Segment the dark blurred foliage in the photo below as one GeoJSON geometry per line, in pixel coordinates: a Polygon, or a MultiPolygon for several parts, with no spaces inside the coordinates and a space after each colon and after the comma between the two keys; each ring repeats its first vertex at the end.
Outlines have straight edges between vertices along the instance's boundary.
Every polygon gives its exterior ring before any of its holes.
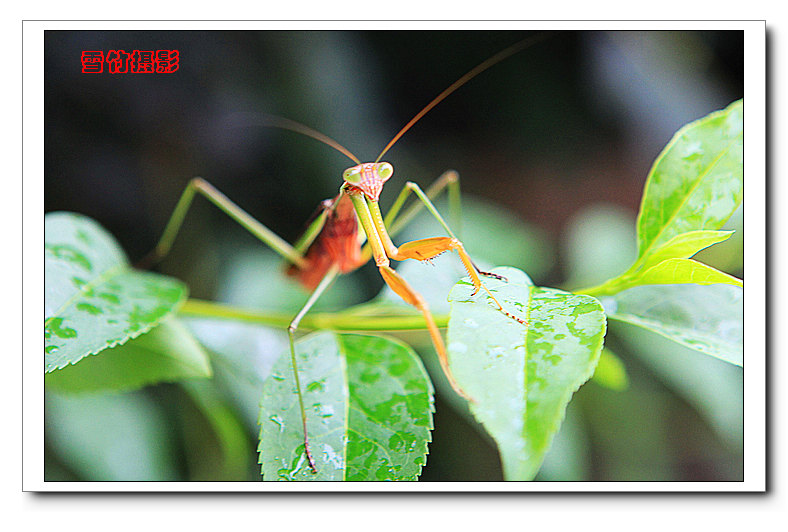
{"type": "MultiPolygon", "coordinates": [[[[45,210],[71,210],[93,217],[115,235],[134,262],[153,247],[188,179],[201,175],[286,240],[294,241],[318,202],[337,193],[348,159],[326,146],[293,132],[255,126],[261,112],[297,120],[334,138],[364,160],[373,160],[393,135],[430,100],[476,64],[531,33],[515,31],[47,31],[45,38],[45,210]],[[80,59],[82,50],[179,50],[179,70],[171,74],[82,74],[80,59]]],[[[463,190],[508,208],[556,242],[575,214],[596,202],[613,203],[635,216],[650,164],[679,127],[743,96],[743,34],[739,32],[569,32],[557,33],[481,74],[430,112],[385,155],[396,170],[381,199],[385,208],[408,179],[426,186],[447,168],[459,170],[463,190]]],[[[198,198],[171,255],[158,269],[188,281],[193,296],[212,299],[216,290],[216,270],[229,258],[221,244],[231,236],[249,244],[253,239],[218,210],[198,198]]],[[[438,403],[435,438],[424,480],[497,479],[500,472],[494,448],[461,417],[438,403]]],[[[667,478],[678,480],[718,480],[740,477],[738,452],[719,450],[722,462],[710,462],[700,441],[715,441],[704,424],[686,445],[673,442],[663,433],[654,435],[678,462],[664,464],[667,478]]],[[[694,428],[696,413],[618,346],[634,381],[647,382],[630,404],[662,409],[656,415],[665,423],[678,417],[694,428]]],[[[589,432],[593,465],[588,478],[634,480],[639,471],[606,467],[611,436],[589,432]]],[[[592,384],[583,387],[570,407],[577,417],[593,419],[601,405],[618,402],[613,393],[592,384]]],[[[537,283],[556,286],[567,279],[560,252],[548,272],[537,283]]],[[[369,286],[358,286],[365,297],[372,297],[382,285],[371,270],[369,286]]],[[[621,419],[639,420],[645,412],[634,410],[621,419]]],[[[172,396],[171,385],[153,392],[172,396]]],[[[622,427],[621,435],[639,431],[622,427]]]]}
{"type": "MultiPolygon", "coordinates": [[[[528,34],[519,32],[456,31],[292,32],[243,32],[56,31],[45,34],[46,123],[45,210],[73,210],[96,218],[118,237],[133,261],[152,247],[185,184],[193,176],[204,176],[253,215],[287,239],[295,238],[319,201],[336,193],[342,171],[351,161],[327,147],[292,132],[253,126],[257,112],[283,116],[304,123],[334,138],[363,159],[373,159],[398,129],[444,88],[476,64],[528,34]],[[80,57],[82,50],[179,49],[180,67],[174,74],[81,74],[80,57]]],[[[577,209],[599,200],[616,203],[635,211],[650,163],[678,127],[742,96],[742,36],[740,32],[694,33],[625,33],[558,33],[483,73],[434,109],[386,155],[395,165],[395,176],[384,193],[383,202],[389,202],[407,178],[427,185],[447,168],[459,169],[464,191],[491,198],[556,236],[577,209]]],[[[222,213],[198,207],[199,214],[188,221],[195,251],[188,254],[198,261],[201,244],[235,226],[222,213]]],[[[557,261],[550,283],[562,280],[557,261]]]]}

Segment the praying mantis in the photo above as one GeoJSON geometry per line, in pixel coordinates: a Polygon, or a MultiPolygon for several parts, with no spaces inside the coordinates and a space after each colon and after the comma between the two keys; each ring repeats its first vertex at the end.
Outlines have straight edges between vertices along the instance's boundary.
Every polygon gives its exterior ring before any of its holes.
{"type": "Polygon", "coordinates": [[[384,218],[378,202],[383,186],[394,175],[394,166],[382,159],[393,145],[414,125],[445,98],[490,67],[546,38],[547,34],[539,34],[513,44],[474,67],[439,94],[401,128],[372,162],[364,162],[335,140],[303,124],[282,117],[266,116],[261,120],[262,125],[294,131],[317,140],[343,154],[355,164],[342,172],[342,182],[336,196],[321,203],[315,216],[300,239],[291,245],[251,216],[203,178],[193,178],[183,192],[158,243],[150,254],[137,264],[141,267],[149,267],[163,258],[170,250],[195,196],[200,194],[289,262],[288,274],[298,279],[312,293],[288,326],[289,348],[302,422],[305,455],[312,471],[317,473],[317,466],[310,450],[306,411],[297,366],[295,339],[300,322],[338,275],[351,272],[373,259],[384,282],[397,296],[421,312],[442,369],[454,391],[469,401],[473,401],[456,382],[449,367],[445,343],[426,302],[391,266],[391,261],[419,260],[427,262],[446,252],[456,252],[473,285],[472,296],[485,297],[490,304],[506,316],[522,324],[527,322],[506,310],[484,283],[485,276],[505,281],[503,276],[479,270],[462,243],[432,203],[432,198],[447,189],[456,190],[459,176],[454,171],[445,172],[426,192],[413,182],[407,182],[384,218]],[[445,230],[447,236],[429,237],[394,245],[392,228],[402,224],[410,213],[401,213],[403,206],[412,193],[445,230]]]}

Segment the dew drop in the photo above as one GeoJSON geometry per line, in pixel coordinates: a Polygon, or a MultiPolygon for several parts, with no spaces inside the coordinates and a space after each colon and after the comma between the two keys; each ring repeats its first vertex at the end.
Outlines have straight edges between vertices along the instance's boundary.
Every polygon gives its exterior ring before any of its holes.
{"type": "Polygon", "coordinates": [[[317,415],[323,418],[327,418],[333,416],[335,412],[334,408],[330,405],[326,405],[318,403],[313,404],[313,409],[317,415]]]}
{"type": "Polygon", "coordinates": [[[450,344],[449,344],[448,348],[450,352],[455,353],[463,353],[467,352],[468,348],[466,344],[458,342],[454,342],[450,344]]]}
{"type": "Polygon", "coordinates": [[[503,358],[505,353],[504,347],[500,346],[491,346],[487,351],[489,355],[493,356],[497,359],[503,358]]]}
{"type": "Polygon", "coordinates": [[[311,392],[320,392],[324,391],[325,387],[324,383],[320,381],[314,381],[306,386],[306,391],[311,392]]]}
{"type": "Polygon", "coordinates": [[[331,446],[327,444],[323,444],[322,448],[323,460],[325,463],[329,463],[334,466],[336,470],[344,470],[344,460],[342,456],[334,450],[331,446]]]}
{"type": "Polygon", "coordinates": [[[284,421],[280,416],[276,415],[272,415],[269,419],[273,422],[279,426],[279,431],[282,432],[284,431],[284,421]]]}

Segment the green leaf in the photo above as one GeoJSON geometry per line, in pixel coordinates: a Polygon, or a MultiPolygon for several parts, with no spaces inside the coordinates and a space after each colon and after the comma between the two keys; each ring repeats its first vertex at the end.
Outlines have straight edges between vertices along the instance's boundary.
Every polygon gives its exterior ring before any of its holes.
{"type": "Polygon", "coordinates": [[[178,481],[176,453],[168,435],[170,427],[161,407],[148,397],[140,393],[118,394],[102,394],[83,396],[64,396],[54,393],[46,393],[45,398],[46,434],[47,444],[62,461],[85,481],[178,481]]]}
{"type": "Polygon", "coordinates": [[[576,291],[595,296],[610,295],[638,285],[651,283],[716,282],[739,284],[740,281],[709,268],[693,266],[700,263],[665,263],[671,259],[686,259],[702,249],[727,238],[724,232],[718,231],[740,206],[743,196],[743,100],[738,100],[724,110],[713,113],[680,129],[655,161],[647,180],[637,221],[638,255],[632,266],[624,273],[597,286],[576,291]],[[680,271],[671,273],[676,267],[680,271]]]}
{"type": "Polygon", "coordinates": [[[602,352],[593,376],[593,381],[602,386],[615,391],[623,391],[627,389],[629,385],[629,381],[626,369],[621,359],[617,356],[609,349],[605,347],[602,352]]]}
{"type": "Polygon", "coordinates": [[[206,446],[205,424],[187,419],[184,437],[192,443],[186,450],[192,480],[233,481],[245,480],[251,469],[254,451],[240,418],[222,396],[213,380],[190,380],[180,384],[202,413],[217,441],[221,456],[215,456],[211,445],[206,446]]]}
{"type": "Polygon", "coordinates": [[[702,286],[691,284],[676,285],[659,285],[635,287],[601,299],[609,318],[630,323],[655,332],[683,345],[739,366],[743,366],[743,288],[721,284],[702,286]]]}
{"type": "Polygon", "coordinates": [[[507,480],[531,480],[537,472],[555,434],[559,429],[572,394],[592,375],[601,351],[606,327],[605,316],[601,305],[595,298],[534,286],[524,272],[511,268],[496,268],[493,272],[507,277],[508,282],[487,278],[484,282],[506,309],[526,321],[527,325],[509,318],[490,303],[484,292],[471,296],[472,286],[466,279],[457,283],[449,295],[452,307],[448,331],[448,348],[451,368],[458,383],[474,401],[470,405],[473,414],[497,442],[507,480]]]}
{"type": "Polygon", "coordinates": [[[738,100],[723,110],[715,112],[680,129],[658,157],[648,176],[638,218],[638,258],[644,257],[677,235],[696,230],[719,229],[738,207],[743,198],[743,100],[738,100]]]}
{"type": "Polygon", "coordinates": [[[67,393],[83,393],[101,391],[123,391],[136,389],[157,382],[209,377],[213,374],[207,356],[200,345],[195,341],[183,324],[173,317],[169,317],[150,332],[125,343],[102,352],[101,356],[87,357],[74,364],[45,375],[45,383],[48,388],[67,393]]]}
{"type": "Polygon", "coordinates": [[[390,338],[324,332],[310,335],[296,342],[299,375],[306,412],[310,447],[318,472],[312,473],[305,456],[302,423],[289,352],[282,354],[265,383],[260,414],[260,458],[264,480],[416,480],[424,466],[432,427],[433,397],[432,386],[420,361],[409,347],[390,338]]]}
{"type": "Polygon", "coordinates": [[[734,231],[733,235],[728,239],[718,244],[704,249],[694,256],[694,259],[714,267],[722,271],[734,274],[738,272],[743,272],[744,238],[743,209],[744,203],[743,200],[739,207],[721,229],[734,231]]]}
{"type": "Polygon", "coordinates": [[[254,324],[218,319],[194,318],[182,318],[200,344],[208,351],[214,373],[213,379],[226,395],[232,398],[235,407],[240,411],[246,427],[254,434],[259,430],[260,401],[264,380],[269,376],[274,363],[289,344],[286,331],[271,328],[254,324]]]}
{"type": "Polygon", "coordinates": [[[689,258],[705,248],[728,239],[734,234],[734,231],[711,231],[702,230],[698,231],[691,231],[676,235],[667,242],[648,254],[642,264],[642,269],[646,270],[665,260],[673,258],[689,258]]]}
{"type": "Polygon", "coordinates": [[[691,283],[701,285],[720,284],[728,284],[743,287],[743,281],[704,264],[690,259],[675,258],[677,259],[667,259],[652,267],[632,281],[631,286],[638,285],[674,284],[691,283]]]}
{"type": "MultiPolygon", "coordinates": [[[[741,449],[743,444],[743,415],[744,399],[743,368],[702,354],[643,328],[613,320],[610,325],[617,338],[670,388],[676,391],[702,415],[726,442],[734,448],[741,449]]],[[[658,408],[649,408],[649,412],[656,413],[658,408]]],[[[738,290],[731,287],[720,287],[725,289],[738,290]]],[[[661,432],[666,425],[661,423],[661,432]]],[[[654,445],[653,440],[646,445],[654,445]]]]}
{"type": "Polygon", "coordinates": [[[45,215],[45,371],[50,372],[76,363],[84,357],[123,343],[148,331],[176,309],[186,299],[187,289],[181,282],[156,274],[132,270],[123,252],[110,234],[91,219],[72,213],[57,212],[45,215]]]}

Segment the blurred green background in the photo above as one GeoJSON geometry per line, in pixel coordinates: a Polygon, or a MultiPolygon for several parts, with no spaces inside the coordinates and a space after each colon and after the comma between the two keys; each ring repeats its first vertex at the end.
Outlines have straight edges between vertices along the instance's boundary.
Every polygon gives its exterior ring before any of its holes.
{"type": "MultiPolygon", "coordinates": [[[[255,32],[47,31],[45,38],[45,210],[71,210],[93,217],[115,235],[134,262],[153,247],[188,179],[201,175],[286,240],[294,241],[318,202],[336,194],[348,158],[313,140],[291,132],[255,126],[256,113],[276,114],[301,122],[336,139],[363,160],[374,159],[391,137],[432,98],[476,64],[531,33],[512,31],[271,31],[255,32]],[[174,74],[81,74],[81,51],[179,49],[180,67],[174,74]]],[[[480,263],[523,267],[539,285],[570,287],[595,283],[627,268],[635,253],[634,221],[650,164],[679,127],[743,96],[743,34],[739,32],[645,32],[562,32],[554,35],[476,77],[428,114],[385,155],[396,171],[380,199],[386,209],[407,179],[426,186],[448,168],[459,170],[464,197],[462,235],[470,252],[480,263]]],[[[47,394],[46,471],[48,480],[257,480],[255,420],[260,383],[285,345],[282,331],[247,326],[192,323],[197,336],[214,353],[215,381],[160,385],[129,394],[70,397],[47,394]]],[[[742,479],[742,370],[631,326],[611,323],[605,345],[622,360],[629,384],[616,391],[593,381],[582,387],[570,405],[566,420],[538,480],[736,481],[742,479]]],[[[156,269],[187,281],[194,297],[227,301],[240,306],[296,311],[298,305],[275,257],[218,210],[198,198],[170,256],[156,269]]],[[[433,373],[438,387],[436,427],[423,480],[501,480],[497,450],[433,373]]],[[[325,310],[372,299],[383,287],[375,268],[367,266],[336,284],[320,304],[325,310]]],[[[740,231],[731,240],[703,252],[701,260],[743,277],[741,212],[728,225],[740,231]]],[[[424,217],[396,241],[439,234],[437,226],[424,217]]],[[[428,283],[454,259],[446,257],[435,270],[416,264],[413,283],[428,283]]],[[[432,365],[429,342],[416,335],[412,340],[432,365]]]]}

